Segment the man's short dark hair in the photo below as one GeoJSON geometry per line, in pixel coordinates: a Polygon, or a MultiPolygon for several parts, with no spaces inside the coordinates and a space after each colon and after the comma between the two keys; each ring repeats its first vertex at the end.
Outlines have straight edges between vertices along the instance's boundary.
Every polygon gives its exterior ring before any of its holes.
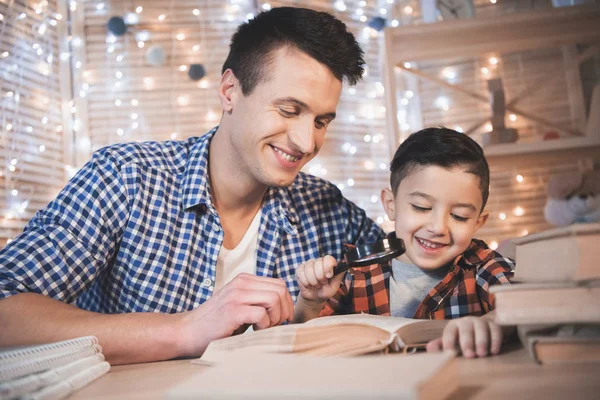
{"type": "Polygon", "coordinates": [[[428,166],[437,166],[449,169],[456,167],[464,167],[466,172],[476,175],[480,181],[480,188],[482,196],[482,211],[486,204],[489,194],[489,184],[490,178],[489,167],[484,155],[483,150],[478,143],[466,135],[444,127],[423,129],[410,135],[398,148],[391,163],[390,169],[391,173],[390,180],[392,190],[395,196],[402,180],[416,168],[428,166]]]}
{"type": "Polygon", "coordinates": [[[338,80],[342,81],[345,77],[352,86],[361,79],[364,71],[363,52],[352,33],[348,31],[346,25],[331,14],[303,8],[279,7],[259,14],[253,19],[239,26],[231,41],[229,54],[222,68],[222,73],[230,68],[241,84],[243,94],[247,96],[251,93],[257,84],[268,79],[268,70],[273,60],[273,53],[280,48],[286,46],[300,50],[327,67],[338,80]]]}

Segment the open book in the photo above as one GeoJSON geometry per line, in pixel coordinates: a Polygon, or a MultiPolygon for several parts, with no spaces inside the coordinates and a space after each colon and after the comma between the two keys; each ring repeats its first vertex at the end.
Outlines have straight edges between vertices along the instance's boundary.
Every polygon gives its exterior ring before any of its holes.
{"type": "Polygon", "coordinates": [[[226,353],[245,348],[264,353],[291,353],[321,356],[352,356],[377,352],[395,352],[417,347],[421,347],[431,340],[440,337],[447,322],[443,320],[421,320],[364,314],[334,316],[317,318],[303,324],[280,326],[236,336],[228,337],[211,342],[204,354],[198,363],[221,361],[226,353]]]}

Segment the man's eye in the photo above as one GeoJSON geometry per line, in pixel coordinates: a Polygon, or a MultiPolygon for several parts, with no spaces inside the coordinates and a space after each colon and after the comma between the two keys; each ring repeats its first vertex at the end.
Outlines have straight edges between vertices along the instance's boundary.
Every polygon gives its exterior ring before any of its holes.
{"type": "Polygon", "coordinates": [[[315,127],[317,127],[319,129],[326,128],[324,127],[328,126],[329,122],[328,120],[316,120],[315,123],[315,127]]]}
{"type": "Polygon", "coordinates": [[[279,111],[283,116],[287,117],[291,117],[298,114],[297,113],[295,110],[288,110],[280,108],[279,107],[279,111]]]}

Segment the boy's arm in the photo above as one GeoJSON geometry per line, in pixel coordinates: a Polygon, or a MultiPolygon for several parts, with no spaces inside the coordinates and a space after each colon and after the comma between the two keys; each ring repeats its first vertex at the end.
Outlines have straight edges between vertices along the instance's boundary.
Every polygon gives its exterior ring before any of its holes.
{"type": "Polygon", "coordinates": [[[495,323],[494,298],[493,294],[489,293],[489,286],[496,284],[509,284],[514,272],[515,264],[513,260],[494,252],[495,257],[491,259],[478,269],[476,278],[478,295],[485,315],[479,316],[468,316],[450,321],[444,330],[442,337],[428,343],[427,351],[454,350],[458,345],[464,357],[468,358],[479,357],[484,357],[489,354],[494,355],[499,353],[504,340],[512,335],[515,331],[514,327],[506,326],[500,326],[495,323]]]}

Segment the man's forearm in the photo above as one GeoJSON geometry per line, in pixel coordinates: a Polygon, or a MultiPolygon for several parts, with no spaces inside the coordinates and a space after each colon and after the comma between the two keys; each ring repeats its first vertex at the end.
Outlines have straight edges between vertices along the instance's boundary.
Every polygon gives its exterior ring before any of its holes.
{"type": "Polygon", "coordinates": [[[0,347],[53,342],[81,336],[93,335],[98,338],[104,354],[108,361],[113,364],[122,364],[164,360],[185,355],[185,351],[181,345],[181,314],[135,313],[125,314],[102,314],[82,310],[70,305],[34,293],[23,293],[0,301],[0,347]]]}

